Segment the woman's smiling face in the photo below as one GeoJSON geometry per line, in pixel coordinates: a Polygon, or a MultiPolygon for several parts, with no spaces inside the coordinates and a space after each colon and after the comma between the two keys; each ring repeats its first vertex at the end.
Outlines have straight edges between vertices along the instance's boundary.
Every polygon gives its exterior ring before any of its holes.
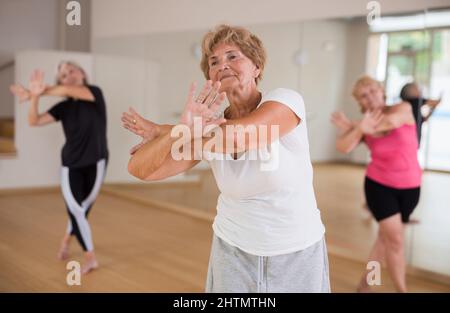
{"type": "Polygon", "coordinates": [[[85,77],[84,73],[80,69],[73,65],[69,63],[63,63],[60,67],[58,73],[58,80],[60,84],[65,85],[83,85],[83,80],[84,82],[85,77]]]}
{"type": "Polygon", "coordinates": [[[241,88],[250,85],[254,85],[256,88],[256,78],[260,74],[260,70],[256,66],[237,46],[224,43],[219,43],[214,47],[213,52],[208,58],[209,70],[209,77],[213,82],[218,81],[222,82],[220,91],[228,92],[236,88],[241,88]]]}
{"type": "Polygon", "coordinates": [[[359,87],[355,95],[358,102],[362,108],[364,112],[372,110],[379,109],[385,106],[384,96],[384,92],[382,88],[374,83],[369,84],[365,85],[359,87]]]}

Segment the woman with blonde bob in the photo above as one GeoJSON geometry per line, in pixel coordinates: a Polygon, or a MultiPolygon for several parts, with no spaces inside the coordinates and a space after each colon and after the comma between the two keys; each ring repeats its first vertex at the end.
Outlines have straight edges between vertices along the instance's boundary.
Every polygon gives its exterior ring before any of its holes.
{"type": "MultiPolygon", "coordinates": [[[[409,222],[409,218],[419,201],[421,180],[421,170],[417,156],[418,144],[415,121],[411,107],[408,103],[403,102],[390,106],[386,105],[384,90],[381,83],[368,76],[364,76],[355,83],[353,90],[353,95],[360,107],[363,116],[361,120],[351,121],[341,112],[333,113],[332,122],[343,131],[337,139],[336,146],[338,150],[344,153],[350,153],[359,143],[364,142],[371,152],[371,161],[367,167],[364,186],[366,201],[369,209],[379,224],[378,235],[370,254],[369,261],[386,262],[388,270],[397,290],[406,293],[404,245],[404,224],[409,222]]],[[[358,291],[370,291],[365,272],[358,287],[358,291]]]]}
{"type": "Polygon", "coordinates": [[[244,28],[222,25],[203,36],[201,68],[207,81],[199,95],[195,97],[195,86],[191,87],[182,117],[178,125],[158,125],[143,118],[132,110],[123,114],[124,127],[143,137],[143,143],[133,148],[128,167],[131,174],[143,180],[159,180],[186,171],[201,161],[197,159],[174,160],[172,145],[181,139],[176,129],[193,129],[196,119],[201,118],[202,133],[186,140],[184,147],[197,156],[201,151],[210,165],[221,193],[217,203],[217,213],[213,225],[214,233],[210,257],[206,287],[206,292],[329,292],[328,260],[324,238],[324,229],[314,194],[303,98],[296,92],[283,88],[274,89],[264,94],[257,89],[264,69],[266,54],[260,39],[244,28]],[[227,132],[228,128],[236,126],[251,129],[256,140],[239,132],[227,132]],[[277,150],[277,160],[272,154],[249,161],[249,153],[256,151],[258,155],[277,150]],[[224,113],[224,118],[218,115],[219,107],[226,96],[230,104],[224,113]],[[215,137],[217,145],[206,144],[215,137]],[[267,162],[278,166],[265,168],[267,162]],[[270,128],[277,128],[277,132],[271,132],[270,128]]]}

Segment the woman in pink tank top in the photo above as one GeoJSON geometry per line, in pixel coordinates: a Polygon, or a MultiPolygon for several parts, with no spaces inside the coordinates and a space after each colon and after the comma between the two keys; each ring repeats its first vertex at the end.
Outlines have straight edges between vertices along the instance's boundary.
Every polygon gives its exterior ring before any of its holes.
{"type": "MultiPolygon", "coordinates": [[[[365,75],[354,84],[353,95],[360,106],[363,116],[361,120],[351,121],[341,112],[333,114],[332,121],[341,131],[336,143],[336,148],[343,153],[350,153],[359,143],[364,142],[370,150],[371,160],[367,168],[364,186],[367,205],[372,214],[379,224],[378,235],[370,254],[369,261],[378,261],[381,265],[385,261],[396,288],[398,292],[406,292],[404,246],[404,223],[409,222],[409,217],[417,205],[420,197],[421,171],[417,156],[418,144],[415,122],[411,107],[408,103],[404,102],[390,106],[386,106],[384,90],[381,83],[365,75]]],[[[358,291],[370,291],[366,278],[367,271],[359,282],[358,291]]]]}

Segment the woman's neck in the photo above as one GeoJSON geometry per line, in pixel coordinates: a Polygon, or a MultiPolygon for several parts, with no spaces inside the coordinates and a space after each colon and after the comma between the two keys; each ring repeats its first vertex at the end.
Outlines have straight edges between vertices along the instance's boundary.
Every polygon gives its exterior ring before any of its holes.
{"type": "Polygon", "coordinates": [[[228,95],[227,94],[230,105],[225,112],[226,118],[230,119],[234,119],[239,118],[246,116],[256,109],[261,100],[261,93],[255,88],[247,92],[235,92],[228,95]]]}

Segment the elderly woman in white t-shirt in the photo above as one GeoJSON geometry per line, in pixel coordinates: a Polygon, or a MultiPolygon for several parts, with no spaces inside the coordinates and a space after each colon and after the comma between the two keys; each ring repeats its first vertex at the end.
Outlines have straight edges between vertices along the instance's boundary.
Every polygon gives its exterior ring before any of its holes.
{"type": "Polygon", "coordinates": [[[159,180],[181,173],[193,167],[203,159],[209,162],[221,193],[218,199],[216,216],[213,225],[214,232],[206,285],[206,292],[330,292],[327,253],[324,238],[324,229],[316,203],[313,187],[313,173],[310,159],[303,99],[297,92],[289,89],[279,88],[263,94],[256,88],[263,72],[266,56],[262,43],[256,36],[244,28],[221,25],[203,37],[201,69],[208,80],[198,96],[194,97],[196,86],[192,85],[182,117],[178,125],[158,125],[143,118],[132,109],[122,117],[124,127],[143,137],[142,143],[132,149],[128,169],[133,176],[149,181],[159,180]],[[226,96],[230,104],[222,117],[217,113],[226,96]]]}

